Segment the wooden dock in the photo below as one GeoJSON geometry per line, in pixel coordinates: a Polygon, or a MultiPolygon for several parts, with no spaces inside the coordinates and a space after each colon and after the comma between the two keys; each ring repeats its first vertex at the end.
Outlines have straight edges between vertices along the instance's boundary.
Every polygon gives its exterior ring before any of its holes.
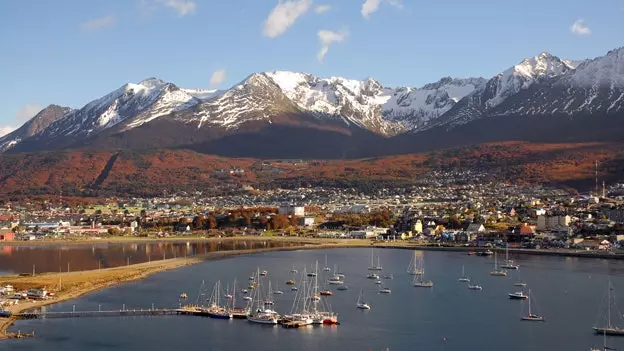
{"type": "Polygon", "coordinates": [[[190,311],[186,311],[182,309],[124,309],[120,310],[109,310],[87,311],[77,311],[59,312],[55,311],[45,312],[26,312],[13,315],[19,319],[37,319],[60,318],[74,318],[97,317],[112,317],[135,316],[160,316],[184,314],[195,314],[190,311]]]}

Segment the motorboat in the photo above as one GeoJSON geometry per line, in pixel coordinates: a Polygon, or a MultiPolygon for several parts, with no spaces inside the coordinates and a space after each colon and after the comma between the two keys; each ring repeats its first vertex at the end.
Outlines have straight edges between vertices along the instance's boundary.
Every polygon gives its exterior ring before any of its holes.
{"type": "Polygon", "coordinates": [[[523,300],[528,298],[528,295],[524,294],[525,293],[521,291],[519,292],[509,293],[508,295],[510,299],[521,299],[523,300]]]}

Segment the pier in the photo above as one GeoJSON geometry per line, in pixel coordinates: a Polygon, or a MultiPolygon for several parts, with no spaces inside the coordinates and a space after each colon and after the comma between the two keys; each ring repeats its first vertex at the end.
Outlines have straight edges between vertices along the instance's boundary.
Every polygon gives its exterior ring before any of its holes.
{"type": "Polygon", "coordinates": [[[121,309],[117,310],[101,310],[79,311],[74,310],[70,311],[32,311],[14,314],[14,318],[21,319],[76,318],[101,317],[124,317],[147,316],[189,315],[198,316],[206,316],[207,314],[202,310],[196,308],[184,306],[180,308],[166,309],[157,309],[153,308],[147,309],[126,309],[125,306],[121,309]]]}

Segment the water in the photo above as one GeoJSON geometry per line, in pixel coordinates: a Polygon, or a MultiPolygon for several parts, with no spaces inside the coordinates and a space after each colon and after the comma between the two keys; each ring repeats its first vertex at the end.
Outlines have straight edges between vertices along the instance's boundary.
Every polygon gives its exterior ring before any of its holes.
{"type": "Polygon", "coordinates": [[[220,241],[215,240],[207,242],[159,242],[137,243],[107,243],[82,245],[78,244],[66,245],[44,245],[5,246],[0,245],[0,275],[20,273],[32,273],[34,267],[35,273],[84,270],[92,270],[100,268],[108,268],[168,258],[190,256],[209,252],[276,247],[286,247],[299,245],[299,243],[275,241],[249,240],[228,240],[220,241]]]}
{"type": "MultiPolygon", "coordinates": [[[[406,271],[412,252],[408,250],[377,250],[384,268],[383,274],[394,273],[394,280],[383,280],[392,291],[391,295],[377,294],[379,287],[366,278],[370,257],[369,249],[335,249],[327,250],[270,252],[207,262],[157,274],[143,280],[107,289],[70,301],[47,307],[52,310],[70,311],[74,304],[78,310],[119,309],[125,304],[127,308],[176,307],[181,291],[189,295],[188,302],[194,303],[202,280],[206,281],[209,290],[218,278],[224,286],[235,278],[244,285],[257,267],[270,273],[267,278],[285,294],[277,297],[276,311],[289,313],[294,295],[283,282],[291,278],[290,270],[293,265],[301,272],[305,263],[308,268],[317,260],[321,271],[327,253],[330,268],[336,263],[345,275],[349,290],[337,291],[331,286],[335,296],[328,297],[334,311],[339,313],[341,325],[333,327],[315,327],[292,329],[251,324],[243,320],[227,321],[188,316],[64,319],[19,321],[11,330],[31,331],[36,328],[37,338],[0,342],[0,350],[126,350],[147,349],[156,351],[193,349],[212,350],[386,350],[588,350],[592,346],[602,346],[602,337],[594,335],[591,329],[599,316],[599,309],[606,293],[607,282],[610,278],[616,291],[624,293],[624,262],[591,259],[536,256],[523,256],[515,259],[522,267],[505,277],[492,277],[488,273],[493,267],[493,259],[450,252],[424,252],[427,277],[435,282],[434,289],[414,288],[406,271]],[[546,323],[522,322],[519,318],[524,301],[508,300],[507,293],[519,290],[512,284],[518,279],[525,281],[532,290],[534,311],[546,317],[546,323]],[[463,264],[468,275],[484,287],[483,291],[469,291],[465,283],[457,282],[463,264]],[[365,298],[373,308],[369,311],[358,310],[355,305],[360,288],[364,289],[365,298]]],[[[609,346],[624,350],[624,338],[609,338],[609,346]]]]}

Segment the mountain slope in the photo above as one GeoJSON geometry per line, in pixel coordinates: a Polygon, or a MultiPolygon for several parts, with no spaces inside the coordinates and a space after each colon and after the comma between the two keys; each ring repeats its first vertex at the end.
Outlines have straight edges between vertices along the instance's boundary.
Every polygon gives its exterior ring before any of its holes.
{"type": "Polygon", "coordinates": [[[19,128],[12,132],[0,138],[0,152],[2,152],[13,147],[25,139],[42,132],[52,123],[62,118],[73,110],[68,107],[64,107],[56,105],[49,105],[38,113],[19,128]]]}

